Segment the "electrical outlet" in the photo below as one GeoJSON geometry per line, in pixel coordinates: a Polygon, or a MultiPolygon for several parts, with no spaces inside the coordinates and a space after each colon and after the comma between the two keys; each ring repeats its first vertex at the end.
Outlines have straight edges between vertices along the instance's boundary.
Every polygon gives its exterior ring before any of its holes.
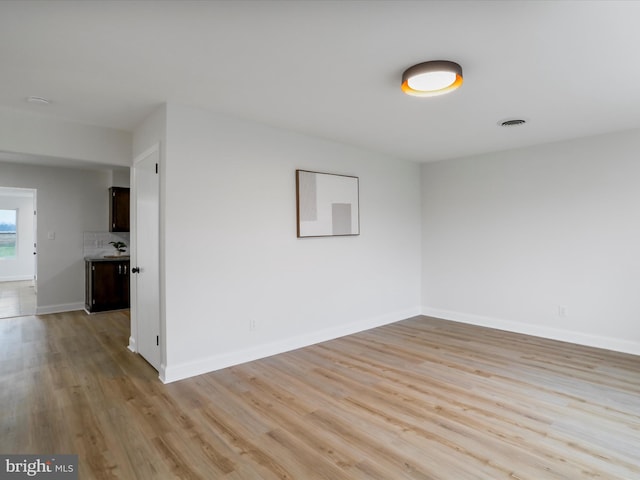
{"type": "Polygon", "coordinates": [[[256,329],[256,320],[254,319],[250,319],[249,322],[249,330],[251,331],[255,331],[256,329]]]}
{"type": "Polygon", "coordinates": [[[567,317],[568,314],[566,305],[558,305],[558,316],[561,317],[567,317]]]}

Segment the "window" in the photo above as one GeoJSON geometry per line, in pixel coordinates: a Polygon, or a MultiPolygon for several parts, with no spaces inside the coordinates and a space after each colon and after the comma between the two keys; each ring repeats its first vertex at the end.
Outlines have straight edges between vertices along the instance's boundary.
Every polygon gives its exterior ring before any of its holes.
{"type": "Polygon", "coordinates": [[[17,251],[17,231],[16,227],[17,221],[17,210],[4,210],[0,209],[0,259],[5,258],[11,258],[16,257],[17,251]]]}

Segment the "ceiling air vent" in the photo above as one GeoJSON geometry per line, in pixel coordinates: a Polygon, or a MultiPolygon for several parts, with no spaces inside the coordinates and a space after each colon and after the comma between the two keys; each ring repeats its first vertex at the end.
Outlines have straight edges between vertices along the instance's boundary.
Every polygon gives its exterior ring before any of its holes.
{"type": "Polygon", "coordinates": [[[38,104],[45,105],[51,104],[51,100],[48,99],[43,97],[37,96],[30,96],[26,98],[26,102],[38,104]]]}
{"type": "Polygon", "coordinates": [[[526,123],[526,121],[522,119],[510,119],[503,121],[499,122],[499,125],[503,127],[508,127],[522,125],[526,123]]]}

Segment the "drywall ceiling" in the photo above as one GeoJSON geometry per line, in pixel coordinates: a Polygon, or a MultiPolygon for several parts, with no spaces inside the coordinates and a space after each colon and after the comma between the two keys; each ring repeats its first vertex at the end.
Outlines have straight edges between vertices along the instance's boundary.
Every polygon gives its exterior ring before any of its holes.
{"type": "Polygon", "coordinates": [[[432,161],[640,127],[640,66],[636,51],[640,41],[640,2],[624,1],[330,1],[50,1],[0,1],[0,107],[35,112],[85,123],[131,131],[157,106],[167,101],[198,107],[422,162],[432,161]],[[435,59],[454,60],[463,66],[465,82],[461,89],[449,95],[423,100],[400,93],[400,74],[412,64],[435,59]],[[496,123],[513,117],[528,119],[526,126],[501,128],[496,123]],[[50,106],[36,105],[24,101],[30,94],[52,99],[50,106]]]}

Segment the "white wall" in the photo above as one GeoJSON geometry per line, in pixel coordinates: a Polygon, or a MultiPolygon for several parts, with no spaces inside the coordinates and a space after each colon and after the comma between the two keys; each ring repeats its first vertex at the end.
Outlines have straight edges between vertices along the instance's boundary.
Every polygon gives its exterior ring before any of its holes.
{"type": "Polygon", "coordinates": [[[95,164],[108,165],[131,166],[131,152],[132,134],[128,132],[67,121],[46,116],[7,108],[0,108],[0,151],[48,157],[56,157],[62,161],[77,161],[95,164]]]}
{"type": "Polygon", "coordinates": [[[422,219],[422,292],[423,312],[428,315],[640,354],[640,294],[640,186],[640,131],[630,131],[577,140],[424,165],[422,169],[423,214],[422,219]],[[566,316],[559,315],[559,305],[566,308],[566,316]]]}
{"type": "MultiPolygon", "coordinates": [[[[134,162],[151,149],[158,146],[160,155],[159,167],[160,171],[159,240],[159,268],[160,280],[159,291],[160,301],[159,310],[161,363],[165,364],[166,354],[166,348],[165,295],[164,256],[164,220],[165,184],[164,180],[166,176],[165,167],[166,148],[167,110],[166,105],[162,105],[151,114],[134,132],[132,141],[134,162]]],[[[131,289],[131,334],[129,340],[129,349],[135,352],[138,348],[137,343],[137,320],[138,316],[136,300],[137,292],[137,276],[132,276],[130,285],[131,289]]],[[[132,226],[131,243],[131,259],[132,265],[137,265],[137,241],[134,228],[132,226]]],[[[137,221],[135,208],[131,209],[131,225],[135,226],[137,221]]],[[[136,190],[135,182],[131,181],[132,202],[135,202],[136,190]]],[[[131,172],[133,177],[135,165],[131,172]]]]}
{"type": "Polygon", "coordinates": [[[417,315],[420,310],[420,166],[366,151],[181,106],[167,106],[166,157],[162,173],[164,188],[164,250],[166,351],[160,378],[170,381],[417,315]],[[361,236],[351,237],[296,239],[295,176],[296,168],[359,176],[360,184],[361,236]],[[257,328],[250,330],[252,320],[257,328]]]}
{"type": "Polygon", "coordinates": [[[114,168],[108,172],[108,182],[110,187],[130,187],[130,176],[131,176],[129,166],[124,168],[114,168]]]}
{"type": "Polygon", "coordinates": [[[17,210],[17,243],[16,256],[12,258],[6,258],[0,259],[0,282],[6,281],[33,280],[35,271],[34,268],[33,242],[34,244],[34,192],[29,190],[8,189],[0,188],[0,209],[7,210],[17,210]]]}
{"type": "Polygon", "coordinates": [[[167,117],[167,110],[165,103],[149,115],[142,124],[137,127],[133,135],[132,141],[133,159],[135,159],[156,144],[164,144],[166,139],[167,117]]]}
{"type": "Polygon", "coordinates": [[[0,163],[0,186],[36,189],[37,229],[38,256],[37,260],[38,278],[37,313],[45,313],[81,309],[84,303],[83,231],[108,231],[108,172],[14,164],[10,163],[0,163]],[[48,239],[48,233],[55,233],[55,239],[48,239]]]}

